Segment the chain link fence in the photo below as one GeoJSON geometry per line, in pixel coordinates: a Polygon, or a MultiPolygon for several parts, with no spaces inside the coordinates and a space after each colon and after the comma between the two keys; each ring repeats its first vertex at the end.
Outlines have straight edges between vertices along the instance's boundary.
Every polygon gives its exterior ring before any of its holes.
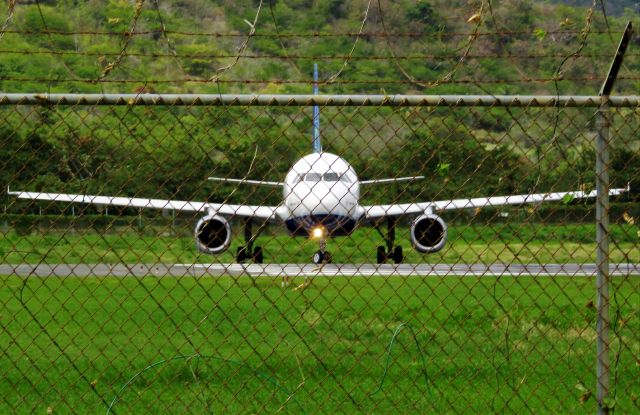
{"type": "Polygon", "coordinates": [[[308,96],[4,95],[0,99],[2,210],[0,225],[0,377],[1,413],[282,412],[293,413],[364,412],[594,412],[597,407],[626,414],[639,411],[640,319],[640,107],[637,97],[612,97],[601,113],[607,122],[596,122],[601,101],[598,97],[439,96],[308,96]],[[323,153],[290,172],[294,164],[312,152],[313,104],[320,104],[320,135],[323,153]],[[606,138],[605,176],[596,173],[597,137],[606,138]],[[596,221],[596,182],[605,183],[598,199],[609,221],[596,221]],[[596,244],[596,228],[603,230],[604,240],[596,244]],[[596,260],[600,248],[605,260],[596,260]]]}

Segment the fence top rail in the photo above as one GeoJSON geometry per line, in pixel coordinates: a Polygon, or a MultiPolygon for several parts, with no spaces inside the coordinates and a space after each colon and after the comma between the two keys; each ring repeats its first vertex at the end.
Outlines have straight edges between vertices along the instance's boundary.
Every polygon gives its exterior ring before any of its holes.
{"type": "Polygon", "coordinates": [[[59,105],[63,106],[86,105],[198,106],[310,106],[314,105],[329,106],[421,106],[430,107],[435,106],[458,107],[552,107],[556,106],[567,107],[598,107],[606,101],[610,107],[640,107],[640,96],[615,96],[603,97],[599,96],[549,95],[341,95],[227,94],[108,94],[22,93],[0,93],[0,105],[59,105]]]}

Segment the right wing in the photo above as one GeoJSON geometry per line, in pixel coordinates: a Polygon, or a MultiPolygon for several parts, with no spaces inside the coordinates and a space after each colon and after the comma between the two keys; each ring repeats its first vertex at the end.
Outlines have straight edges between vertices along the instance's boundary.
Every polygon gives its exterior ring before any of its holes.
{"type": "MultiPolygon", "coordinates": [[[[363,206],[366,219],[376,219],[389,216],[398,216],[414,214],[420,214],[429,210],[449,210],[458,209],[491,207],[507,205],[518,205],[522,204],[555,201],[579,199],[596,197],[597,193],[594,190],[590,192],[578,191],[518,195],[498,196],[479,198],[445,200],[429,202],[363,206]]],[[[625,192],[629,191],[629,187],[625,188],[610,189],[609,194],[611,196],[619,195],[625,192]]]]}
{"type": "Polygon", "coordinates": [[[52,193],[12,191],[8,190],[8,194],[23,199],[62,202],[94,204],[94,205],[160,209],[165,209],[189,212],[201,212],[205,213],[211,211],[224,215],[258,218],[270,220],[275,218],[276,206],[261,206],[185,201],[106,196],[52,193]]]}
{"type": "Polygon", "coordinates": [[[409,181],[413,181],[426,178],[424,177],[426,176],[413,176],[409,177],[401,177],[395,178],[379,179],[367,180],[363,180],[359,182],[361,185],[372,184],[385,184],[398,182],[409,181]]]}

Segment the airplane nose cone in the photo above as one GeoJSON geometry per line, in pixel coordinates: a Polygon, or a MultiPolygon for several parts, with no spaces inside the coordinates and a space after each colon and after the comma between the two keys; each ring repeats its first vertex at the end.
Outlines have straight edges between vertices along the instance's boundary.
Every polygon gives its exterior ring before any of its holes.
{"type": "Polygon", "coordinates": [[[316,185],[308,188],[308,191],[296,193],[300,198],[300,205],[293,209],[295,215],[337,215],[346,216],[350,214],[355,205],[354,197],[349,193],[347,188],[339,183],[333,183],[333,186],[329,186],[323,183],[317,183],[316,185]]]}

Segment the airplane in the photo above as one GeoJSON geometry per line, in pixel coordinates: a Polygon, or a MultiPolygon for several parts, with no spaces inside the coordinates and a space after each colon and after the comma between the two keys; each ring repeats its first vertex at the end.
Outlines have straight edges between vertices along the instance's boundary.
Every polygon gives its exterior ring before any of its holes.
{"type": "MultiPolygon", "coordinates": [[[[205,213],[195,224],[194,237],[197,249],[202,252],[215,255],[226,251],[230,246],[232,235],[229,218],[239,217],[244,219],[244,245],[237,248],[236,259],[239,263],[249,260],[261,264],[264,258],[262,248],[253,245],[260,232],[254,233],[252,227],[253,221],[278,222],[284,225],[290,235],[311,238],[318,241],[320,247],[311,260],[317,265],[332,262],[332,256],[326,249],[327,238],[350,235],[361,225],[371,224],[377,228],[386,220],[387,228],[384,246],[377,246],[376,259],[379,264],[391,260],[397,264],[404,261],[403,248],[395,242],[395,231],[398,218],[405,216],[415,216],[410,228],[410,240],[414,249],[421,253],[432,253],[442,250],[447,240],[447,223],[435,212],[456,209],[479,208],[588,198],[596,197],[596,191],[587,192],[579,191],[528,194],[433,201],[416,203],[360,205],[360,186],[419,180],[425,176],[405,177],[360,181],[351,165],[338,155],[323,151],[321,142],[319,108],[315,104],[313,112],[312,152],[294,163],[282,182],[210,177],[209,181],[277,187],[283,189],[283,202],[277,206],[250,205],[91,195],[13,191],[7,189],[9,195],[23,199],[92,204],[106,206],[160,209],[205,213]]],[[[629,191],[629,187],[610,189],[609,195],[614,196],[629,191]]],[[[318,68],[314,64],[314,95],[318,93],[318,68]]]]}

